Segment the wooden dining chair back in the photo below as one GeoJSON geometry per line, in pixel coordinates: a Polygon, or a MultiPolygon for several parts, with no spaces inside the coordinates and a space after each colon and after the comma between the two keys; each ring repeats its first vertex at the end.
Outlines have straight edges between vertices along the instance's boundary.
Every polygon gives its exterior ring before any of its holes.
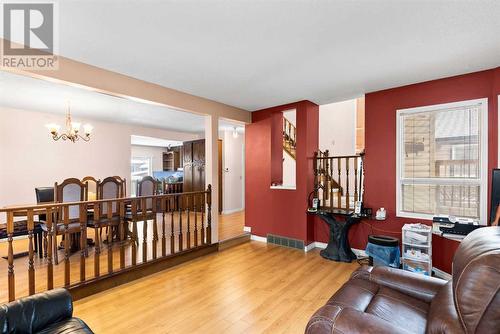
{"type": "MultiPolygon", "coordinates": [[[[115,199],[123,197],[123,184],[114,177],[106,177],[103,181],[98,183],[98,189],[99,199],[115,199]]],[[[119,214],[119,209],[117,203],[113,201],[111,211],[112,209],[112,215],[115,216],[119,214]]],[[[102,203],[101,216],[107,216],[108,212],[108,203],[102,203]]]]}
{"type": "Polygon", "coordinates": [[[97,187],[99,180],[91,176],[86,176],[80,181],[83,183],[87,185],[87,190],[86,199],[89,200],[94,200],[98,198],[98,187],[97,187]]]}
{"type": "Polygon", "coordinates": [[[113,176],[113,178],[114,178],[121,183],[122,191],[122,197],[127,197],[126,178],[122,178],[119,176],[113,176]]]}
{"type": "MultiPolygon", "coordinates": [[[[151,196],[156,194],[157,192],[157,182],[153,177],[149,176],[145,176],[138,182],[137,189],[137,195],[138,197],[145,196],[151,196]]],[[[152,199],[147,199],[146,202],[146,210],[148,211],[152,209],[152,199]]],[[[139,209],[142,210],[142,207],[139,209]]]]}
{"type": "MultiPolygon", "coordinates": [[[[76,178],[69,178],[58,184],[56,181],[54,188],[55,197],[54,198],[56,203],[61,203],[85,201],[87,200],[87,185],[76,178]]],[[[71,205],[68,209],[68,217],[69,222],[68,227],[68,234],[80,233],[80,221],[85,217],[81,217],[79,205],[71,205]]],[[[55,229],[54,237],[55,242],[53,242],[54,246],[54,253],[55,263],[58,264],[57,245],[57,235],[61,235],[66,232],[64,222],[66,218],[65,215],[65,210],[60,209],[57,215],[57,223],[54,225],[55,229]]]]}

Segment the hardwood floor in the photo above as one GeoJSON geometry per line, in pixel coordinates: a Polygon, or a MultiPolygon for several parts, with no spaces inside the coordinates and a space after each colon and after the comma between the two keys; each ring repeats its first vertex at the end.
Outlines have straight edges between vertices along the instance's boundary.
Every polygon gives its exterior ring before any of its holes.
{"type": "Polygon", "coordinates": [[[320,257],[318,251],[306,252],[252,241],[199,259],[75,302],[75,315],[84,319],[96,333],[120,333],[124,332],[157,333],[302,333],[309,318],[348,278],[351,272],[358,267],[357,263],[347,264],[328,261],[320,257]]]}
{"type": "Polygon", "coordinates": [[[241,235],[244,233],[243,229],[245,225],[245,210],[229,214],[225,214],[219,215],[219,240],[225,240],[233,238],[241,235]]]}

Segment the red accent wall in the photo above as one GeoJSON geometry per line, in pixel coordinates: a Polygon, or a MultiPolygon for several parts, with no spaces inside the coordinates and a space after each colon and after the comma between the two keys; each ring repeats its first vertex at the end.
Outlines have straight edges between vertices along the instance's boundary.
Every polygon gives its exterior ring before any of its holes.
{"type": "MultiPolygon", "coordinates": [[[[257,111],[252,113],[252,123],[246,126],[245,140],[246,144],[245,211],[245,223],[252,228],[252,234],[265,237],[268,233],[304,240],[310,239],[307,223],[307,197],[313,186],[312,156],[318,148],[318,138],[319,106],[309,101],[298,102],[257,111]],[[291,109],[296,109],[297,146],[296,151],[296,167],[297,179],[296,190],[280,190],[270,189],[272,169],[271,154],[271,148],[273,125],[273,114],[291,109]]],[[[276,131],[283,131],[279,127],[276,131]]]]}
{"type": "MultiPolygon", "coordinates": [[[[319,106],[307,101],[295,103],[254,112],[252,116],[252,124],[248,125],[246,131],[246,225],[252,227],[252,234],[263,236],[272,233],[304,240],[308,243],[314,241],[328,242],[328,230],[325,224],[318,219],[305,214],[307,206],[307,197],[313,186],[312,155],[318,148],[318,130],[319,106]],[[272,112],[297,108],[297,191],[270,190],[271,178],[271,144],[272,112]]],[[[500,92],[500,68],[401,87],[367,94],[365,101],[365,142],[366,147],[365,168],[365,205],[374,209],[385,207],[388,213],[388,219],[383,222],[366,220],[352,227],[349,238],[352,248],[365,249],[368,234],[382,234],[401,237],[401,227],[406,223],[416,222],[416,220],[395,217],[396,197],[396,110],[401,109],[488,97],[489,116],[488,166],[490,171],[497,166],[498,137],[498,96],[500,92]]],[[[452,259],[459,243],[437,236],[433,236],[433,266],[450,273],[452,259]]]]}
{"type": "MultiPolygon", "coordinates": [[[[365,205],[375,210],[380,207],[386,207],[388,218],[385,222],[366,221],[352,228],[350,235],[351,247],[363,249],[366,245],[367,235],[371,233],[386,234],[400,237],[401,226],[407,223],[418,222],[432,223],[428,221],[416,220],[396,217],[396,110],[400,109],[482,98],[488,98],[488,121],[489,125],[488,156],[488,166],[489,170],[497,166],[497,136],[498,130],[497,109],[497,96],[500,92],[500,68],[489,70],[381,91],[370,93],[365,96],[366,109],[365,120],[365,140],[366,146],[365,169],[365,193],[364,197],[365,205]]],[[[451,264],[454,253],[459,243],[434,235],[433,242],[433,265],[438,268],[447,272],[451,272],[451,264]]]]}

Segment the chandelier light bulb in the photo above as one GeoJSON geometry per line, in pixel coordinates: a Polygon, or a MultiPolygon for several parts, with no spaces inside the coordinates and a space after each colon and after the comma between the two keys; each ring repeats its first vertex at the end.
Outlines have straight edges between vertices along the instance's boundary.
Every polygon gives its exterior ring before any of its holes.
{"type": "Polygon", "coordinates": [[[83,129],[84,127],[84,134],[88,136],[90,135],[93,129],[93,126],[90,124],[84,124],[83,129]]]}

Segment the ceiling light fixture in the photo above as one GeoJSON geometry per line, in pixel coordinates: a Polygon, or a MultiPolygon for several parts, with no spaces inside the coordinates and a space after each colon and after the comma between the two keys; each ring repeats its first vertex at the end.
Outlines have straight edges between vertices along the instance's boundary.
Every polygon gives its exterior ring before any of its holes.
{"type": "Polygon", "coordinates": [[[51,134],[54,141],[58,141],[59,139],[68,140],[74,143],[80,139],[87,142],[90,140],[90,136],[93,129],[92,125],[88,124],[83,125],[84,132],[84,136],[79,134],[80,128],[80,122],[73,122],[71,116],[70,104],[68,101],[68,107],[66,117],[66,127],[65,132],[59,134],[59,130],[61,127],[57,124],[47,124],[46,127],[49,128],[51,134]]]}

